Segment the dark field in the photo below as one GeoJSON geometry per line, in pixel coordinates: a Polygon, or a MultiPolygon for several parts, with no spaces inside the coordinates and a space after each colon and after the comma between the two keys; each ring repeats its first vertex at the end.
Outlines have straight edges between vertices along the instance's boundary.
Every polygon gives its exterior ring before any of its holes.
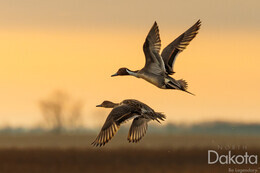
{"type": "MultiPolygon", "coordinates": [[[[130,173],[138,172],[142,173],[147,172],[170,173],[174,172],[183,173],[197,172],[198,173],[221,173],[228,172],[228,168],[245,168],[258,169],[258,166],[239,166],[231,165],[227,166],[215,165],[207,165],[207,150],[200,149],[186,150],[161,150],[139,149],[102,150],[90,149],[81,150],[71,149],[64,150],[60,149],[25,149],[21,150],[17,149],[0,150],[0,172],[3,173],[77,173],[88,172],[92,173],[105,172],[111,172],[130,173]]],[[[256,151],[248,151],[250,152],[260,154],[260,150],[256,151]]]]}
{"type": "MultiPolygon", "coordinates": [[[[0,173],[90,173],[109,172],[122,173],[146,172],[153,173],[171,173],[175,172],[180,173],[228,173],[229,168],[236,169],[254,169],[260,172],[258,165],[222,165],[218,164],[212,165],[207,164],[207,153],[210,148],[226,155],[228,150],[232,150],[232,154],[245,154],[245,152],[260,156],[259,141],[259,137],[233,136],[210,136],[168,135],[164,136],[148,135],[138,144],[129,144],[125,138],[125,135],[118,135],[107,146],[99,148],[94,148],[90,146],[91,141],[94,139],[95,135],[20,135],[11,135],[3,136],[0,136],[0,173]]],[[[249,171],[244,171],[240,173],[245,173],[249,171]]]]}

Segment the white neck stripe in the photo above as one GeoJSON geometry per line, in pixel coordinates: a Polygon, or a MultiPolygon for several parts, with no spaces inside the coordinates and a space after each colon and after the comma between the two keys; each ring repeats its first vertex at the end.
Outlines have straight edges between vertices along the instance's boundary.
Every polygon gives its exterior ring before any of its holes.
{"type": "Polygon", "coordinates": [[[137,74],[135,72],[129,71],[127,68],[126,70],[129,75],[131,75],[137,77],[137,74]]]}

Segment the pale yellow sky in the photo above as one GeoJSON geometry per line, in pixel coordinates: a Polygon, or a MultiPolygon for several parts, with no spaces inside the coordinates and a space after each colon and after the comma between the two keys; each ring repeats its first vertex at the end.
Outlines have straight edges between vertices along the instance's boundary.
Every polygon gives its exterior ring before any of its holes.
{"type": "Polygon", "coordinates": [[[43,121],[38,107],[38,101],[48,96],[56,89],[64,90],[74,97],[84,100],[85,105],[84,114],[84,125],[91,126],[102,123],[94,117],[99,113],[107,115],[110,110],[98,109],[94,106],[106,99],[118,102],[127,98],[134,98],[146,103],[158,111],[163,112],[167,115],[167,122],[184,123],[191,123],[201,121],[221,120],[251,122],[260,122],[259,114],[260,110],[260,83],[259,56],[260,22],[259,1],[222,0],[217,2],[209,1],[192,1],[188,2],[176,1],[176,5],[171,1],[165,1],[160,4],[156,1],[150,1],[149,8],[145,2],[133,1],[126,2],[114,1],[89,2],[85,1],[34,1],[30,0],[20,1],[16,0],[11,2],[0,2],[0,31],[1,45],[0,58],[0,88],[0,125],[30,126],[43,121]],[[184,52],[179,55],[175,65],[175,79],[183,78],[188,81],[190,91],[196,94],[195,97],[180,91],[162,90],[142,80],[131,77],[109,77],[121,67],[127,67],[133,70],[142,68],[144,64],[144,56],[142,50],[142,44],[154,20],[158,21],[163,47],[192,25],[199,17],[202,21],[202,27],[198,35],[191,43],[184,52]]]}

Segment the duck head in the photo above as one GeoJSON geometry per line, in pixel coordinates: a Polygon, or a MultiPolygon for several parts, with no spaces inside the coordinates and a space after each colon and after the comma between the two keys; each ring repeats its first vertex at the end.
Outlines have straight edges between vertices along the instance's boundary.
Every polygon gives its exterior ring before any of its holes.
{"type": "Polygon", "coordinates": [[[98,105],[96,105],[96,107],[100,107],[109,108],[113,108],[119,104],[114,103],[110,101],[103,101],[102,104],[98,105]]]}
{"type": "Polygon", "coordinates": [[[129,72],[130,71],[132,71],[127,68],[121,68],[114,74],[110,76],[112,77],[117,76],[130,75],[129,72]]]}
{"type": "Polygon", "coordinates": [[[136,74],[140,71],[136,70],[138,71],[132,71],[127,68],[120,68],[115,74],[111,75],[111,77],[118,76],[130,75],[133,76],[138,77],[138,74],[136,74]]]}

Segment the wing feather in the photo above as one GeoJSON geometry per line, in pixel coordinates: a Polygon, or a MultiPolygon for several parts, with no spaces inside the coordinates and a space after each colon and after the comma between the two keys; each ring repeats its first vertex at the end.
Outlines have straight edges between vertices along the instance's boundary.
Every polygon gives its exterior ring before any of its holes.
{"type": "Polygon", "coordinates": [[[177,38],[166,47],[163,50],[161,55],[163,59],[167,73],[169,74],[173,74],[174,73],[173,68],[174,63],[176,58],[179,53],[183,51],[196,36],[197,35],[201,25],[201,21],[199,19],[195,24],[177,38]]]}
{"type": "Polygon", "coordinates": [[[126,105],[122,105],[117,107],[116,107],[111,111],[106,120],[99,134],[92,144],[94,146],[100,146],[104,145],[111,140],[114,135],[115,135],[119,128],[121,123],[122,123],[126,120],[132,116],[134,116],[133,113],[132,107],[126,105]]]}
{"type": "Polygon", "coordinates": [[[138,117],[134,119],[131,125],[128,135],[128,141],[131,142],[136,142],[140,141],[145,134],[147,130],[148,125],[147,123],[147,119],[138,117]]]}
{"type": "Polygon", "coordinates": [[[161,42],[160,38],[159,29],[157,23],[156,21],[150,30],[146,38],[146,40],[144,44],[144,48],[146,48],[146,46],[149,46],[150,49],[157,53],[159,53],[161,48],[161,42]],[[149,43],[149,45],[145,45],[148,41],[149,43]]]}
{"type": "Polygon", "coordinates": [[[165,67],[164,62],[159,52],[160,52],[161,46],[161,42],[159,33],[159,29],[157,23],[155,22],[148,34],[145,41],[143,46],[143,50],[145,55],[146,60],[145,67],[144,67],[147,71],[156,73],[157,74],[164,73],[165,71],[165,67]]]}

